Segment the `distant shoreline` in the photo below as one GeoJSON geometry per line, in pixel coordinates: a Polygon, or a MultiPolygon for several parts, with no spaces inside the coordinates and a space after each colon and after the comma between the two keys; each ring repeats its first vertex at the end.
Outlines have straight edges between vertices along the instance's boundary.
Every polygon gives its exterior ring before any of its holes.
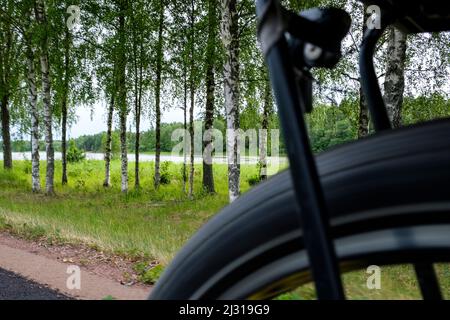
{"type": "MultiPolygon", "coordinates": [[[[166,153],[161,153],[161,162],[165,161],[177,163],[183,163],[184,159],[184,156],[173,156],[169,153],[165,152],[166,153]]],[[[31,160],[31,152],[13,152],[12,155],[14,161],[18,161],[31,160]]],[[[144,152],[139,154],[140,162],[151,162],[155,160],[155,154],[144,152]]],[[[86,152],[86,159],[100,161],[104,160],[104,153],[98,153],[86,152]]],[[[258,157],[254,156],[243,156],[240,164],[257,164],[259,159],[258,157]]],[[[286,163],[288,158],[281,156],[283,157],[267,157],[269,163],[279,162],[281,164],[286,163]]],[[[213,157],[213,162],[220,164],[226,164],[227,159],[224,155],[220,157],[213,157]]],[[[202,163],[202,158],[199,154],[194,157],[194,163],[202,163]]],[[[135,153],[128,153],[128,159],[131,163],[135,158],[135,153]]],[[[61,160],[62,156],[61,152],[55,152],[55,160],[61,160]]],[[[46,160],[46,153],[42,151],[39,152],[40,156],[40,160],[46,160]]],[[[3,153],[0,153],[0,161],[3,160],[3,153]]],[[[189,155],[187,161],[189,164],[189,155]]]]}

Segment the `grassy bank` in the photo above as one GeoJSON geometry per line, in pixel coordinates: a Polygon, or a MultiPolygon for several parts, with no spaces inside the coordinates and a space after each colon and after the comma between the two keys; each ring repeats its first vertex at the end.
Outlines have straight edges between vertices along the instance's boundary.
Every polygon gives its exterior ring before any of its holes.
{"type": "MultiPolygon", "coordinates": [[[[120,161],[112,162],[111,179],[113,186],[106,190],[102,185],[104,170],[102,161],[87,161],[69,165],[68,173],[69,181],[68,185],[56,184],[56,197],[50,197],[40,194],[31,194],[30,189],[30,163],[26,161],[16,161],[11,172],[0,171],[0,216],[10,224],[17,225],[26,224],[32,227],[37,227],[47,234],[66,239],[88,243],[110,251],[134,254],[144,254],[166,265],[186,240],[212,215],[227,203],[226,165],[214,165],[217,194],[213,196],[208,196],[202,193],[200,167],[196,167],[195,182],[195,200],[188,200],[182,191],[181,165],[169,164],[167,171],[170,178],[170,184],[162,185],[156,192],[152,186],[153,168],[152,163],[141,163],[141,190],[134,190],[134,166],[130,162],[130,192],[124,196],[120,191],[120,161]]],[[[256,168],[252,166],[242,166],[242,187],[244,191],[249,188],[247,178],[256,174],[256,168]]],[[[60,181],[60,162],[57,161],[55,181],[60,181]]],[[[42,185],[44,185],[45,168],[43,162],[41,168],[42,185]]]]}
{"type": "MultiPolygon", "coordinates": [[[[189,201],[182,191],[181,164],[169,164],[167,170],[170,184],[163,185],[156,191],[152,186],[153,163],[142,163],[141,168],[141,189],[134,191],[134,165],[130,162],[130,192],[124,196],[120,191],[120,161],[112,161],[112,188],[106,189],[102,186],[104,170],[102,161],[87,161],[68,165],[69,184],[64,186],[60,185],[61,162],[56,162],[56,196],[52,197],[30,193],[30,177],[31,163],[27,161],[16,161],[11,172],[0,171],[0,229],[6,229],[29,238],[45,237],[51,241],[69,242],[86,244],[113,253],[159,261],[163,265],[167,265],[184,243],[213,215],[228,203],[227,188],[227,165],[214,165],[215,182],[217,194],[212,196],[203,194],[201,186],[201,167],[196,165],[195,186],[195,198],[189,201]]],[[[346,274],[343,278],[349,298],[364,299],[412,299],[420,297],[418,287],[411,267],[407,266],[382,267],[382,290],[368,290],[366,286],[367,275],[364,270],[346,274]]],[[[257,166],[241,165],[241,187],[244,192],[250,188],[248,180],[257,174],[257,166]]],[[[314,298],[314,289],[309,285],[279,298],[286,299],[305,299],[314,298]]],[[[442,265],[437,267],[444,293],[450,293],[450,269],[448,265],[442,265]]],[[[44,185],[45,163],[41,165],[42,186],[44,185]]]]}

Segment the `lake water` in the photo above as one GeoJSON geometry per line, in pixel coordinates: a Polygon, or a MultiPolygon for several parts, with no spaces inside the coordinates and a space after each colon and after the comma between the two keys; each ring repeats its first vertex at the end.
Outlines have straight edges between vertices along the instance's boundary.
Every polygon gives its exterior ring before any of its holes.
{"type": "MultiPolygon", "coordinates": [[[[165,161],[177,163],[183,163],[184,158],[181,156],[169,155],[165,154],[161,156],[161,161],[165,161]]],[[[31,160],[31,152],[12,152],[13,160],[31,160]]],[[[268,157],[268,164],[277,164],[282,165],[286,164],[287,160],[285,157],[268,157]]],[[[258,157],[244,156],[246,157],[241,157],[241,164],[258,164],[258,157]]],[[[86,153],[86,160],[104,160],[104,154],[100,153],[86,153]]],[[[155,155],[151,154],[140,154],[140,162],[150,162],[155,160],[155,155]]],[[[227,162],[226,157],[213,157],[213,163],[219,163],[226,164],[227,162]]],[[[202,163],[202,156],[194,156],[194,163],[202,163]]],[[[134,161],[135,157],[133,153],[128,153],[128,159],[130,162],[134,161]]],[[[55,152],[55,160],[61,160],[62,154],[59,152],[55,152]]],[[[40,152],[40,160],[46,160],[46,152],[40,152]]],[[[0,153],[0,160],[4,159],[3,158],[3,153],[0,153]]],[[[189,157],[188,160],[189,163],[189,157]]]]}

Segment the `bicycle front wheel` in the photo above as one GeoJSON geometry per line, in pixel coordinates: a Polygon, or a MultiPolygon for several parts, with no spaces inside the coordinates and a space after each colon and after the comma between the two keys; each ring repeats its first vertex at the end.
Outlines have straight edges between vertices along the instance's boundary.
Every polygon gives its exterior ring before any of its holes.
{"type": "MultiPolygon", "coordinates": [[[[387,132],[335,148],[318,156],[317,163],[329,213],[335,247],[342,272],[348,271],[372,264],[385,264],[450,261],[450,193],[448,185],[450,178],[450,120],[443,120],[387,132]]],[[[201,229],[179,253],[158,282],[151,295],[150,299],[255,299],[270,298],[311,281],[307,256],[302,241],[302,229],[297,217],[294,191],[289,172],[285,171],[254,188],[225,208],[201,229]]]]}

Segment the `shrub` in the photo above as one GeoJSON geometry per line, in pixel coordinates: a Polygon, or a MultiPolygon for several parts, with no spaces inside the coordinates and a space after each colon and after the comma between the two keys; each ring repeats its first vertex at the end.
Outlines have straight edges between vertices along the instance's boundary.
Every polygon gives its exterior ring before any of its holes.
{"type": "Polygon", "coordinates": [[[27,175],[32,173],[32,162],[30,160],[26,159],[25,159],[23,163],[24,164],[23,171],[27,175]]]}
{"type": "Polygon", "coordinates": [[[74,163],[79,162],[85,159],[85,153],[77,147],[74,140],[70,140],[69,145],[69,147],[67,153],[67,161],[71,163],[74,163]]]}
{"type": "Polygon", "coordinates": [[[260,174],[256,174],[252,176],[247,179],[247,183],[248,181],[249,186],[253,186],[257,184],[261,181],[261,179],[259,175],[260,174]]]}
{"type": "Polygon", "coordinates": [[[257,167],[257,173],[251,176],[247,179],[249,186],[253,186],[256,185],[262,181],[260,173],[261,171],[261,164],[258,160],[257,167]]]}
{"type": "Polygon", "coordinates": [[[169,170],[170,162],[166,161],[165,161],[161,163],[160,170],[160,183],[164,185],[165,184],[169,184],[171,181],[171,174],[169,170]]]}

